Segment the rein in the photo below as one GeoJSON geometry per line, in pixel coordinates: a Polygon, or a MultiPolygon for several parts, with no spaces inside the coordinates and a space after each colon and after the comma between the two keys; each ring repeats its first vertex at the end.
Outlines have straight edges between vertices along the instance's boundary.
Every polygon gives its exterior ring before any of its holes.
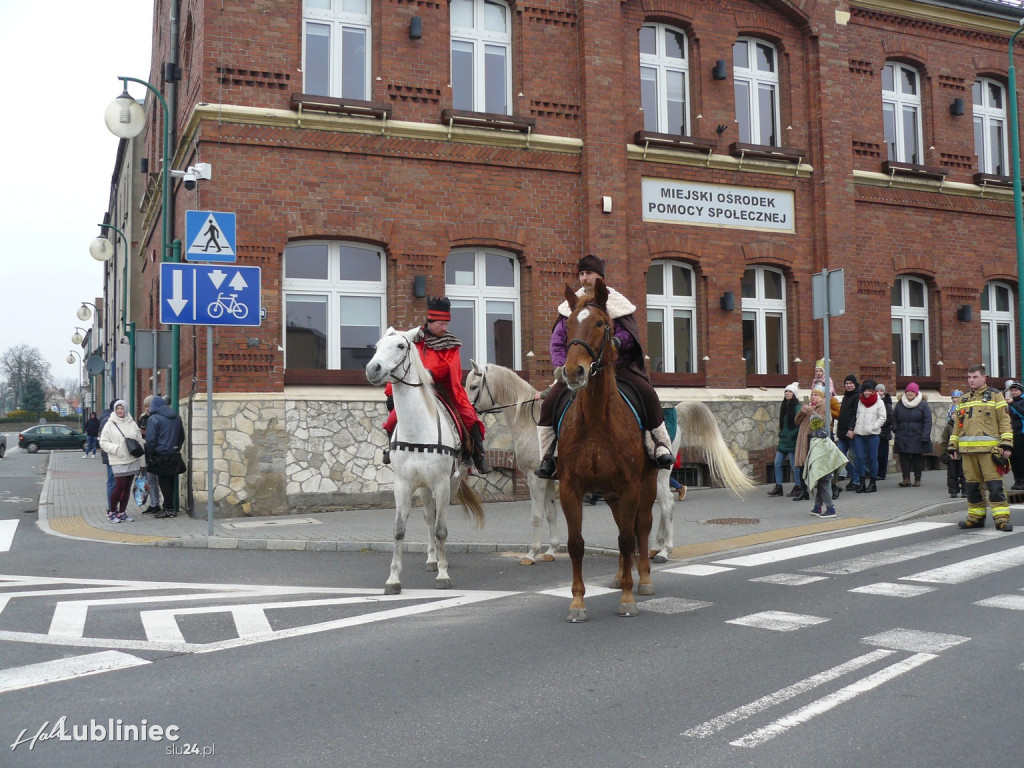
{"type": "MultiPolygon", "coordinates": [[[[575,338],[569,341],[566,347],[567,350],[574,345],[580,345],[585,349],[592,359],[589,376],[593,376],[607,365],[603,360],[604,353],[611,337],[611,323],[610,318],[605,322],[604,332],[599,349],[595,352],[592,346],[581,338],[575,338]]],[[[592,306],[600,309],[596,304],[589,302],[580,309],[592,306]]]]}
{"type": "Polygon", "coordinates": [[[395,381],[411,387],[421,387],[425,384],[422,382],[414,383],[407,381],[404,377],[408,376],[412,367],[411,359],[412,349],[412,343],[408,346],[402,360],[388,375],[394,378],[395,381]],[[404,371],[400,376],[397,372],[399,368],[404,362],[404,371]]]}
{"type": "Polygon", "coordinates": [[[485,391],[492,403],[497,401],[490,389],[485,373],[480,373],[481,388],[470,403],[479,414],[490,414],[499,412],[509,408],[514,408],[527,401],[519,401],[504,405],[493,405],[489,408],[481,410],[479,407],[479,401],[481,396],[485,391]]]}

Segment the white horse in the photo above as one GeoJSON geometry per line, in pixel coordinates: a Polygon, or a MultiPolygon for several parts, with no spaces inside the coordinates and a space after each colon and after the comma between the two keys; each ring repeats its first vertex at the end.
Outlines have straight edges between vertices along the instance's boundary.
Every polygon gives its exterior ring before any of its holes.
{"type": "MultiPolygon", "coordinates": [[[[555,482],[535,477],[533,470],[540,465],[539,446],[536,431],[540,402],[536,397],[539,392],[511,369],[493,364],[481,366],[474,361],[466,383],[467,394],[479,413],[504,411],[507,424],[512,432],[517,463],[525,474],[531,491],[533,530],[533,544],[521,564],[531,564],[541,547],[540,528],[542,519],[547,518],[551,535],[548,549],[540,559],[549,561],[558,550],[557,515],[555,482]]],[[[682,446],[699,450],[715,482],[725,487],[738,497],[753,488],[753,483],[740,469],[723,438],[711,410],[701,401],[682,401],[675,406],[678,426],[672,444],[673,454],[682,446]]],[[[670,470],[659,472],[657,494],[655,503],[660,513],[656,542],[658,548],[650,550],[653,562],[666,562],[673,548],[673,518],[675,499],[669,483],[670,470]]]]}
{"type": "Polygon", "coordinates": [[[471,360],[471,368],[466,381],[466,390],[472,404],[479,413],[502,413],[512,435],[517,465],[523,473],[530,489],[532,521],[532,540],[528,552],[520,561],[520,565],[533,565],[536,561],[549,562],[554,560],[559,548],[558,520],[559,516],[557,481],[537,477],[533,471],[540,466],[541,460],[536,428],[542,402],[536,398],[537,392],[532,386],[509,369],[494,365],[482,366],[471,360]],[[543,520],[547,521],[549,536],[547,548],[542,551],[541,528],[543,520]]]}
{"type": "Polygon", "coordinates": [[[398,423],[392,439],[391,466],[394,472],[394,488],[396,511],[393,555],[389,577],[385,585],[385,594],[401,593],[402,550],[406,532],[406,522],[412,507],[412,494],[419,489],[424,508],[424,516],[429,532],[426,569],[437,572],[436,587],[443,590],[451,587],[446,550],[447,531],[446,511],[453,498],[459,503],[477,528],[483,526],[484,514],[480,498],[466,481],[461,459],[461,442],[454,422],[435,394],[430,373],[424,366],[415,344],[419,328],[403,332],[390,328],[376,344],[376,352],[366,367],[366,378],[375,387],[391,381],[398,423]]]}

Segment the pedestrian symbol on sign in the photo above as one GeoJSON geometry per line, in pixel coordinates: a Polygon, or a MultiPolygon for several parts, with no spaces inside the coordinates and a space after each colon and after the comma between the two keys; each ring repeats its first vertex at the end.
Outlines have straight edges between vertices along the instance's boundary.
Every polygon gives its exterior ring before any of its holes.
{"type": "Polygon", "coordinates": [[[187,247],[185,256],[188,261],[233,262],[237,259],[235,247],[236,240],[235,213],[206,211],[186,211],[186,237],[187,247]]]}

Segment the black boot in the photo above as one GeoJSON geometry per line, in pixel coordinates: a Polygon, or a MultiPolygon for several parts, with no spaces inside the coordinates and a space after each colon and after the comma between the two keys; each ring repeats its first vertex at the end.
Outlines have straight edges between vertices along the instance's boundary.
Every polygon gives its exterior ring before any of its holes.
{"type": "Polygon", "coordinates": [[[860,483],[855,489],[855,493],[860,494],[866,492],[867,488],[867,482],[865,479],[861,479],[860,483]]]}
{"type": "Polygon", "coordinates": [[[784,492],[782,485],[776,484],[772,490],[768,492],[767,496],[782,496],[784,492]]]}
{"type": "Polygon", "coordinates": [[[535,475],[543,479],[555,479],[556,475],[556,464],[554,456],[551,454],[547,454],[542,459],[540,467],[534,470],[535,475]]]}
{"type": "Polygon", "coordinates": [[[493,468],[487,461],[485,454],[484,441],[481,430],[480,423],[478,422],[469,430],[473,440],[473,457],[474,465],[477,471],[482,474],[486,474],[492,472],[493,468]]]}
{"type": "Polygon", "coordinates": [[[390,449],[384,449],[382,456],[382,463],[385,465],[390,465],[391,463],[390,453],[390,449]]]}
{"type": "Polygon", "coordinates": [[[877,492],[876,479],[872,478],[865,491],[867,493],[872,493],[877,492]]]}
{"type": "Polygon", "coordinates": [[[808,487],[804,483],[800,487],[800,493],[794,497],[793,501],[804,501],[809,500],[809,491],[808,487]]]}

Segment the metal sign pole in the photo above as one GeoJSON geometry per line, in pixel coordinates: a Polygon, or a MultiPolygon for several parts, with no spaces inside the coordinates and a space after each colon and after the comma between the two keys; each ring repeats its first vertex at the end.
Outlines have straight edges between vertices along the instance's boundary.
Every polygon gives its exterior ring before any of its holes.
{"type": "Polygon", "coordinates": [[[207,325],[206,343],[207,347],[207,419],[207,502],[208,536],[214,536],[213,476],[214,466],[213,451],[213,325],[207,325]]]}

